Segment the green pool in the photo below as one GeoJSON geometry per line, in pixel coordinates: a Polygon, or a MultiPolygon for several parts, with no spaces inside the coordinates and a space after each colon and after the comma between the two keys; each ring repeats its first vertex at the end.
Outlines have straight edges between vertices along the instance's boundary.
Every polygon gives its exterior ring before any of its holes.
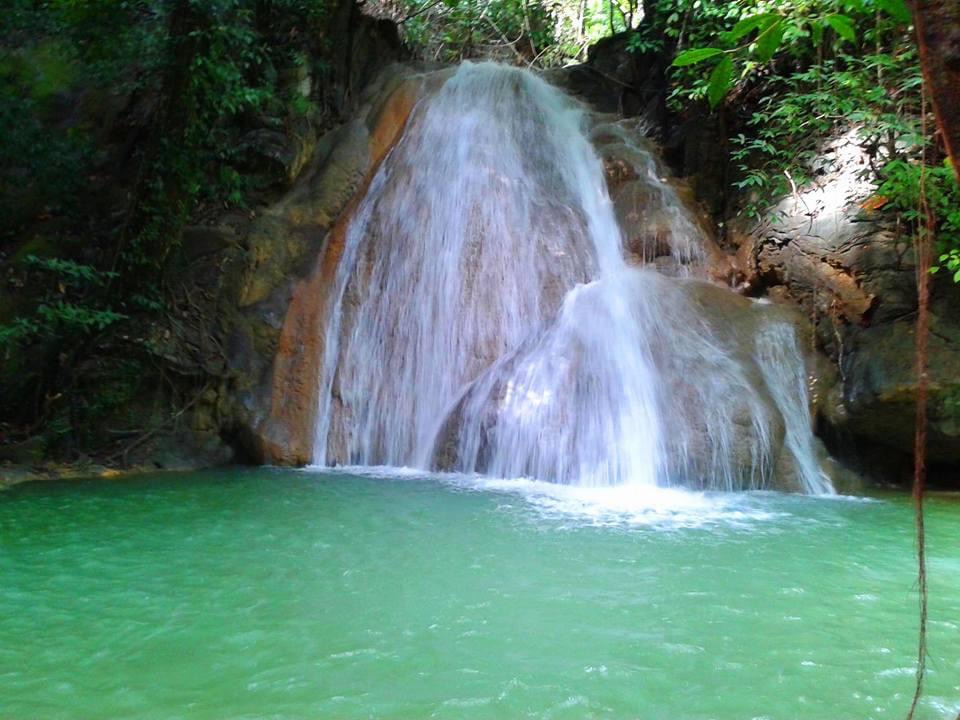
{"type": "MultiPolygon", "coordinates": [[[[25,485],[0,494],[0,718],[412,718],[830,719],[903,718],[912,692],[916,617],[911,509],[906,499],[824,499],[766,494],[736,496],[563,489],[539,484],[457,478],[262,470],[223,471],[110,482],[25,485]]],[[[960,708],[960,503],[948,497],[929,501],[930,598],[930,675],[920,718],[954,718],[960,708]]]]}

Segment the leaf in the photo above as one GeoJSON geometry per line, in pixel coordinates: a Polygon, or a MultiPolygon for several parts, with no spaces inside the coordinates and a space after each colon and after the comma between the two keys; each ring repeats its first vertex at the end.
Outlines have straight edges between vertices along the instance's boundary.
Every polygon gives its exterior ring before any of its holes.
{"type": "Polygon", "coordinates": [[[679,54],[672,62],[672,66],[677,67],[687,66],[698,63],[721,54],[723,54],[723,50],[716,48],[697,48],[685,51],[679,54]]]}
{"type": "Polygon", "coordinates": [[[764,63],[768,62],[776,52],[782,40],[785,28],[782,20],[778,19],[767,27],[757,38],[754,53],[759,63],[764,63]]]}
{"type": "Polygon", "coordinates": [[[904,23],[908,23],[912,22],[912,15],[910,9],[904,0],[877,0],[877,5],[888,14],[897,20],[904,23]]]}
{"type": "Polygon", "coordinates": [[[770,13],[764,13],[741,19],[728,34],[728,38],[731,42],[735,42],[753,31],[765,25],[772,18],[777,16],[770,13]]]}
{"type": "Polygon", "coordinates": [[[822,44],[824,32],[824,27],[819,21],[812,21],[810,25],[811,38],[815,47],[818,47],[822,44]]]}
{"type": "Polygon", "coordinates": [[[843,39],[852,43],[856,41],[856,33],[852,21],[849,17],[841,15],[829,15],[824,18],[827,24],[843,39]]]}
{"type": "Polygon", "coordinates": [[[726,55],[716,66],[711,73],[708,84],[707,93],[709,102],[711,109],[716,108],[723,100],[731,88],[733,73],[733,63],[730,56],[726,55]]]}

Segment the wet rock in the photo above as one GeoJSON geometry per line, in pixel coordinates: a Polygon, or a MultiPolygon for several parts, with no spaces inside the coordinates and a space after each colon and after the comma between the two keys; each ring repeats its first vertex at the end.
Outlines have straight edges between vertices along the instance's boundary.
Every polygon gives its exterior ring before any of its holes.
{"type": "Polygon", "coordinates": [[[84,458],[70,463],[38,462],[23,463],[0,461],[0,491],[25,482],[86,480],[93,479],[117,480],[160,471],[185,472],[226,465],[234,461],[234,452],[222,439],[217,431],[199,432],[186,430],[172,433],[159,433],[132,451],[123,466],[109,466],[84,458]]]}
{"type": "MultiPolygon", "coordinates": [[[[656,282],[677,307],[689,302],[692,317],[680,314],[698,336],[710,336],[710,343],[723,350],[703,353],[704,346],[691,346],[681,336],[691,328],[683,327],[662,336],[666,329],[655,322],[656,343],[652,355],[661,384],[659,396],[669,404],[660,418],[665,464],[673,481],[686,487],[717,489],[722,481],[715,476],[717,455],[722,455],[721,466],[730,470],[729,489],[765,488],[802,493],[806,487],[795,457],[786,444],[787,424],[760,363],[753,339],[773,324],[784,324],[793,328],[801,344],[809,339],[802,316],[789,307],[753,301],[715,284],[695,280],[671,281],[666,286],[656,282]],[[718,352],[729,365],[718,367],[718,352]],[[713,422],[722,421],[722,429],[713,422]]],[[[524,359],[523,350],[495,369],[497,380],[491,387],[479,379],[447,416],[433,449],[434,468],[449,471],[474,462],[460,457],[462,438],[470,432],[469,419],[479,405],[484,411],[479,426],[476,467],[487,467],[496,441],[510,378],[524,359]]],[[[575,345],[563,353],[570,361],[561,367],[568,377],[557,380],[557,386],[572,393],[589,376],[579,365],[592,355],[575,345]]],[[[558,440],[565,436],[563,425],[575,409],[559,396],[557,412],[543,416],[561,424],[545,425],[542,432],[558,440]]],[[[831,478],[837,473],[821,445],[814,444],[819,470],[831,478]]],[[[808,352],[804,360],[811,368],[815,359],[808,352]]]]}
{"type": "Polygon", "coordinates": [[[249,391],[241,395],[234,430],[253,460],[283,464],[306,464],[312,457],[317,385],[323,340],[319,332],[326,309],[324,301],[343,248],[344,234],[353,210],[382,160],[399,137],[411,110],[426,88],[424,78],[398,65],[386,71],[367,94],[368,99],[352,120],[320,141],[314,158],[286,197],[266,210],[247,238],[247,264],[242,278],[239,302],[245,321],[237,322],[230,342],[234,367],[245,377],[249,391]]]}
{"type": "Polygon", "coordinates": [[[0,445],[0,462],[22,465],[33,465],[39,463],[43,458],[46,452],[46,443],[42,437],[35,436],[19,442],[0,445]]]}
{"type": "MultiPolygon", "coordinates": [[[[841,364],[843,393],[828,411],[828,419],[840,430],[853,436],[895,449],[905,454],[913,453],[916,396],[915,345],[915,325],[910,317],[848,332],[845,358],[841,364]]],[[[949,316],[934,315],[932,319],[928,358],[929,370],[927,451],[929,462],[960,465],[960,325],[949,316]]]]}
{"type": "MultiPolygon", "coordinates": [[[[874,452],[912,455],[916,390],[915,356],[916,266],[910,238],[865,207],[875,188],[862,180],[866,159],[851,134],[826,146],[818,182],[781,201],[774,211],[774,218],[747,231],[735,229],[731,236],[738,248],[736,262],[746,293],[766,292],[799,306],[816,328],[816,341],[834,367],[822,366],[817,405],[832,449],[847,456],[874,452]]],[[[933,316],[929,350],[930,386],[928,452],[932,463],[960,464],[960,326],[954,309],[960,302],[960,288],[944,278],[935,278],[932,289],[933,316]]],[[[890,474],[879,479],[908,481],[909,462],[886,462],[890,474]]]]}
{"type": "Polygon", "coordinates": [[[586,63],[545,72],[545,78],[600,112],[615,113],[623,117],[644,116],[659,127],[666,116],[666,90],[668,86],[665,72],[668,62],[664,53],[637,53],[627,49],[634,33],[628,32],[607,37],[590,46],[586,63]]]}
{"type": "Polygon", "coordinates": [[[313,156],[317,141],[315,126],[303,119],[290,128],[272,128],[266,127],[253,130],[244,137],[243,141],[253,168],[265,167],[274,179],[285,185],[292,184],[313,156]]]}
{"type": "Polygon", "coordinates": [[[593,125],[591,139],[604,164],[607,185],[624,242],[624,250],[634,263],[654,263],[662,273],[673,275],[706,270],[706,275],[724,283],[731,274],[731,261],[717,244],[711,219],[695,199],[689,186],[676,178],[659,159],[660,149],[647,135],[647,121],[635,119],[615,120],[603,115],[592,115],[593,125]]]}

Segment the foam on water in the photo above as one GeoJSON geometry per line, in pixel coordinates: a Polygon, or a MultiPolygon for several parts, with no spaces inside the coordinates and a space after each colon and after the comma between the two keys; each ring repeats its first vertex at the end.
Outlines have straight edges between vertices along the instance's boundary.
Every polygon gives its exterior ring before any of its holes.
{"type": "Polygon", "coordinates": [[[425,472],[417,468],[382,466],[339,466],[335,468],[312,466],[304,470],[330,475],[371,478],[398,482],[421,481],[437,482],[457,489],[515,496],[544,517],[571,521],[578,525],[599,526],[654,526],[667,529],[693,528],[719,523],[746,527],[754,523],[771,521],[789,516],[787,512],[770,508],[770,502],[763,499],[764,493],[697,492],[680,488],[657,487],[651,488],[628,484],[616,486],[586,486],[552,483],[529,478],[501,478],[451,472],[425,472]]]}
{"type": "Polygon", "coordinates": [[[476,478],[462,484],[481,490],[512,493],[520,496],[532,507],[549,517],[568,518],[582,524],[597,526],[655,526],[663,528],[689,528],[721,523],[739,525],[781,518],[787,514],[758,507],[743,494],[698,492],[669,488],[657,488],[643,492],[635,485],[596,487],[557,484],[527,479],[507,480],[476,478]]]}

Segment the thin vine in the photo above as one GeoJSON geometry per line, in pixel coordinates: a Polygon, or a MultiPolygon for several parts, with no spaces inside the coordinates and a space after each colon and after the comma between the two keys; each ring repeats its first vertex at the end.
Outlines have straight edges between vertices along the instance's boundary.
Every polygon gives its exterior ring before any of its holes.
{"type": "MultiPolygon", "coordinates": [[[[926,474],[927,407],[928,383],[929,289],[930,270],[932,263],[932,238],[936,228],[936,219],[926,200],[926,144],[924,144],[919,189],[918,213],[925,221],[918,229],[914,241],[917,260],[917,278],[918,310],[916,330],[916,345],[915,368],[917,380],[913,484],[912,495],[915,519],[917,554],[917,576],[919,611],[919,621],[917,651],[917,662],[914,693],[906,720],[912,720],[922,694],[926,674],[928,601],[925,542],[924,501],[926,474]]],[[[926,137],[927,98],[925,85],[922,89],[921,110],[923,137],[926,137]]]]}

